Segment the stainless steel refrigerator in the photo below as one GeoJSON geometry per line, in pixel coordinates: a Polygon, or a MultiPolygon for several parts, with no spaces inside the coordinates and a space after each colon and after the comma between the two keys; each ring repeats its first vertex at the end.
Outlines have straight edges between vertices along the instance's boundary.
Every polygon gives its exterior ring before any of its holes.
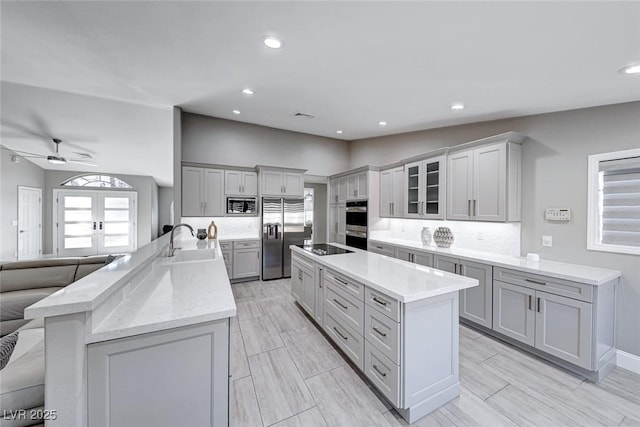
{"type": "Polygon", "coordinates": [[[291,277],[291,254],[290,245],[302,245],[304,241],[304,200],[300,198],[277,198],[263,197],[262,202],[262,263],[261,276],[263,280],[276,279],[286,277],[291,277]]]}

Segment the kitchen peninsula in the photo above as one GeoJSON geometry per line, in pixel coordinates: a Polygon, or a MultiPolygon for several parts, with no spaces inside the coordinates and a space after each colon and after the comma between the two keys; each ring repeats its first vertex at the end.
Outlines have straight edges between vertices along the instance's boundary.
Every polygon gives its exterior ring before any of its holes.
{"type": "Polygon", "coordinates": [[[181,247],[173,257],[166,257],[169,235],[165,235],[130,255],[125,256],[31,306],[25,310],[25,318],[45,318],[45,355],[46,359],[45,392],[46,408],[56,412],[56,420],[47,420],[47,425],[57,426],[228,425],[229,363],[229,336],[230,318],[236,315],[236,307],[219,243],[215,241],[198,241],[190,236],[176,239],[176,247],[181,247]]]}
{"type": "Polygon", "coordinates": [[[292,294],[300,305],[353,363],[393,405],[407,422],[412,423],[458,396],[460,392],[458,364],[458,327],[459,291],[479,285],[477,280],[394,259],[389,257],[337,244],[332,244],[348,252],[324,256],[323,250],[311,252],[311,248],[292,246],[292,294]]]}

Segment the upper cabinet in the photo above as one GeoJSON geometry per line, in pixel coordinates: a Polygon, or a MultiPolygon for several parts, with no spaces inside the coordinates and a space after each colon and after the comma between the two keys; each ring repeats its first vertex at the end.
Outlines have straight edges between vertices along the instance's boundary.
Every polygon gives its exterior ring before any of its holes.
{"type": "Polygon", "coordinates": [[[332,178],[330,181],[330,204],[342,204],[346,203],[347,193],[347,177],[340,177],[338,178],[332,178]]]}
{"type": "Polygon", "coordinates": [[[404,167],[398,167],[396,168],[384,170],[380,172],[380,217],[404,217],[404,203],[405,189],[404,191],[405,172],[404,167]]]}
{"type": "Polygon", "coordinates": [[[503,141],[480,145],[475,145],[467,149],[451,150],[447,157],[447,219],[454,220],[496,221],[520,221],[521,201],[520,191],[521,183],[521,148],[519,144],[524,137],[518,134],[515,142],[505,137],[503,141]]]}
{"type": "Polygon", "coordinates": [[[350,200],[355,199],[367,199],[368,195],[368,175],[367,171],[366,171],[346,176],[347,186],[347,196],[346,198],[350,200]]]}
{"type": "Polygon", "coordinates": [[[215,169],[192,167],[182,167],[182,216],[223,216],[225,211],[224,206],[224,185],[225,171],[220,169],[215,169]]]}
{"type": "Polygon", "coordinates": [[[439,156],[437,157],[406,164],[404,168],[404,179],[405,203],[406,211],[404,216],[408,218],[435,219],[444,219],[445,173],[445,156],[439,156]]]}
{"type": "Polygon", "coordinates": [[[260,173],[261,191],[262,196],[289,197],[303,197],[304,189],[304,170],[287,170],[267,168],[262,167],[258,169],[260,173]]]}
{"type": "Polygon", "coordinates": [[[257,177],[257,173],[252,171],[226,170],[225,173],[225,195],[257,196],[258,192],[257,177]]]}

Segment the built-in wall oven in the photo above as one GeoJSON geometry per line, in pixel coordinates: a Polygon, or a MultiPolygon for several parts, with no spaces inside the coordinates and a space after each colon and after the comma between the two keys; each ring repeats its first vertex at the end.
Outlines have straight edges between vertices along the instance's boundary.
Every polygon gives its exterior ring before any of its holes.
{"type": "Polygon", "coordinates": [[[245,198],[239,197],[227,197],[227,215],[257,215],[257,211],[256,198],[254,197],[245,198]]]}
{"type": "Polygon", "coordinates": [[[365,250],[367,250],[368,223],[367,210],[367,201],[352,201],[346,203],[346,245],[365,250]]]}

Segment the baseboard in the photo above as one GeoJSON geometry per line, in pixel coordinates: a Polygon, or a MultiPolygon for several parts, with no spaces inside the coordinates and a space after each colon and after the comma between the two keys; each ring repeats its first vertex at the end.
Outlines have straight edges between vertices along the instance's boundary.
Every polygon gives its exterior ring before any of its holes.
{"type": "Polygon", "coordinates": [[[635,373],[640,374],[640,356],[639,356],[619,350],[617,350],[617,355],[616,365],[621,368],[626,369],[630,371],[635,373]]]}

